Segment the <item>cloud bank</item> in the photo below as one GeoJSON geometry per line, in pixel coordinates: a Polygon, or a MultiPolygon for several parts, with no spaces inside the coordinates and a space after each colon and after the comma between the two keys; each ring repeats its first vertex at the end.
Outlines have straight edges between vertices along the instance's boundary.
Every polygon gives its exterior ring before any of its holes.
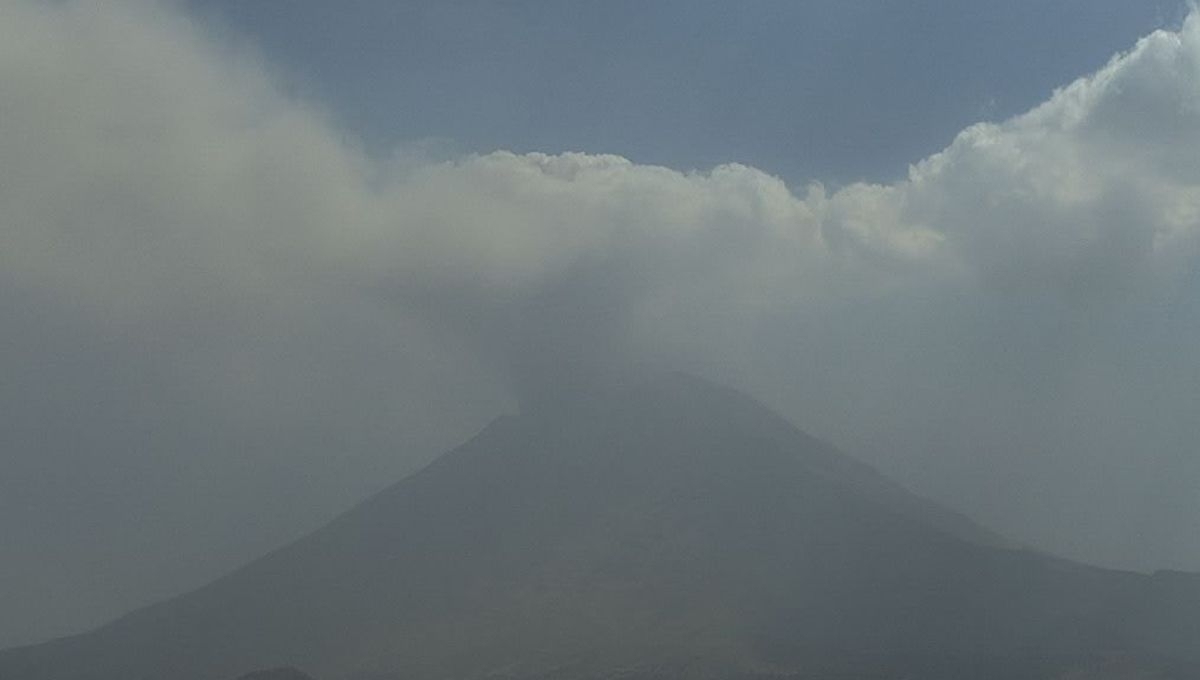
{"type": "Polygon", "coordinates": [[[1178,30],[1156,32],[1022,116],[970,127],[894,185],[792,186],[744,164],[687,172],[588,153],[479,155],[433,160],[413,150],[370,154],[312,103],[290,98],[258,56],[168,6],[138,2],[0,4],[0,404],[0,533],[16,558],[0,560],[0,596],[20,613],[0,631],[16,643],[91,623],[213,575],[297,533],[461,438],[497,411],[548,397],[566,384],[676,367],[725,380],[765,399],[808,430],[837,442],[923,491],[1039,547],[1122,567],[1200,567],[1200,455],[1196,407],[1200,402],[1200,14],[1194,12],[1178,30]]]}

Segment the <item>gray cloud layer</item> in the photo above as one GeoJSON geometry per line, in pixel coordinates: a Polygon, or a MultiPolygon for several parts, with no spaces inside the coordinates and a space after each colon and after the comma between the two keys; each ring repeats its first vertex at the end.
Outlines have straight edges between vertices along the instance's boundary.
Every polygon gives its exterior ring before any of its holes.
{"type": "Polygon", "coordinates": [[[1200,455],[1200,266],[1200,13],[1175,32],[1159,31],[1023,116],[970,128],[896,184],[793,188],[751,167],[727,164],[699,174],[634,164],[614,155],[493,153],[435,162],[401,149],[386,163],[371,159],[313,105],[286,97],[258,58],[231,48],[173,9],[137,2],[63,3],[8,2],[0,8],[0,406],[8,416],[0,426],[0,601],[0,642],[31,640],[94,622],[209,577],[291,536],[401,474],[518,400],[535,400],[581,377],[615,379],[632,370],[671,366],[710,375],[762,396],[805,428],[842,444],[910,484],[1026,541],[1072,556],[1121,566],[1200,568],[1200,455]]]}

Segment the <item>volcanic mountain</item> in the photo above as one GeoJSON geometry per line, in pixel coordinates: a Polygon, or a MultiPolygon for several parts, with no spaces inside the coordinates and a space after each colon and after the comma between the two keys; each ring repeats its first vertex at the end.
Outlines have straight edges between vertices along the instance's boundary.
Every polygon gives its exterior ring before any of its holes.
{"type": "Polygon", "coordinates": [[[741,393],[673,373],[630,388],[598,391],[526,414],[499,418],[469,442],[307,536],[189,594],[143,609],[87,634],[0,653],[0,680],[227,680],[258,668],[298,665],[322,680],[521,678],[702,678],[1067,680],[1200,677],[1200,578],[1178,573],[1143,575],[1089,567],[1014,547],[955,513],[911,494],[873,470],[804,433],[741,393]]]}

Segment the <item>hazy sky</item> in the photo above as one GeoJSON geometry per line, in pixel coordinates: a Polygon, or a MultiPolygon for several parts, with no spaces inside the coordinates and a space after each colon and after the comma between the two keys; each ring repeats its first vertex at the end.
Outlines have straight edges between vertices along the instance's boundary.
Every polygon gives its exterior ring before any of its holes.
{"type": "Polygon", "coordinates": [[[1116,567],[1200,569],[1200,18],[1176,2],[960,2],[654,3],[39,2],[0,1],[0,460],[0,647],[75,631],[205,581],[308,529],[468,436],[494,415],[578,380],[659,368],[687,369],[738,387],[915,488],[1039,548],[1116,567]]]}

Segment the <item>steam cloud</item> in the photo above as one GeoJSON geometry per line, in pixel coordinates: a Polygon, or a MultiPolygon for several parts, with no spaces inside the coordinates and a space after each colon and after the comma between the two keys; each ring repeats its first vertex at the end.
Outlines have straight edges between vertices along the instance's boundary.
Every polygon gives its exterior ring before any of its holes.
{"type": "Polygon", "coordinates": [[[901,183],[795,187],[743,164],[687,173],[604,155],[490,153],[440,161],[401,148],[385,159],[365,152],[314,105],[285,95],[259,57],[232,47],[173,8],[136,2],[38,3],[0,4],[0,368],[0,535],[15,558],[0,560],[0,600],[16,603],[32,640],[80,607],[99,619],[228,567],[307,526],[460,439],[497,411],[552,394],[566,382],[669,367],[709,374],[764,398],[804,427],[841,444],[910,484],[1020,538],[1067,555],[1123,566],[1200,568],[1200,456],[1200,86],[1200,15],[1194,12],[1178,31],[1159,31],[1022,116],[968,127],[943,151],[916,163],[901,183]],[[68,596],[49,597],[65,583],[83,584],[68,596]],[[184,546],[203,555],[180,567],[184,546]]]}

